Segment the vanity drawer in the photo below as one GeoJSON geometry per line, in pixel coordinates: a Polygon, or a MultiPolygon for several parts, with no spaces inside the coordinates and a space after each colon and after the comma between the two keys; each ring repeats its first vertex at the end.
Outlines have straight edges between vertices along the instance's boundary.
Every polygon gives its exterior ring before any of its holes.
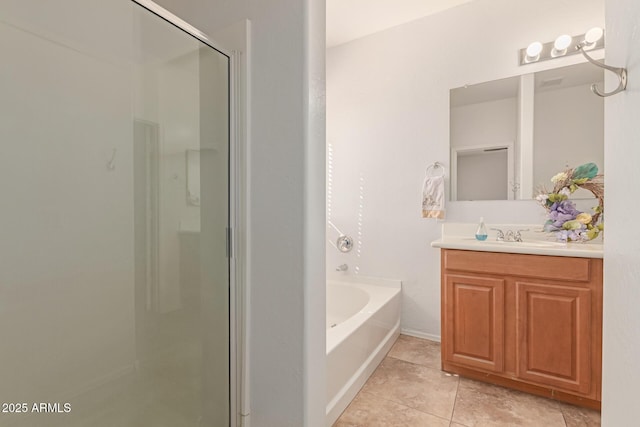
{"type": "Polygon", "coordinates": [[[589,282],[591,275],[591,259],[587,258],[565,257],[485,252],[443,249],[443,269],[450,270],[505,275],[521,277],[533,277],[564,281],[589,282]]]}

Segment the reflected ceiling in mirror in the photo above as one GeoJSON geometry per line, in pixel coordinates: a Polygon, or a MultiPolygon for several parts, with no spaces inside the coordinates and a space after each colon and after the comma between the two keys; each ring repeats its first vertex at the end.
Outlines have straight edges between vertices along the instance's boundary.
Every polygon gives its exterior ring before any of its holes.
{"type": "MultiPolygon", "coordinates": [[[[590,92],[590,84],[603,82],[603,71],[588,63],[574,65],[457,88],[450,91],[450,141],[451,157],[450,200],[512,200],[533,198],[538,188],[550,185],[550,177],[565,169],[589,162],[596,163],[603,173],[604,147],[604,100],[590,92]]],[[[576,198],[591,197],[587,194],[575,194],[576,198]]]]}

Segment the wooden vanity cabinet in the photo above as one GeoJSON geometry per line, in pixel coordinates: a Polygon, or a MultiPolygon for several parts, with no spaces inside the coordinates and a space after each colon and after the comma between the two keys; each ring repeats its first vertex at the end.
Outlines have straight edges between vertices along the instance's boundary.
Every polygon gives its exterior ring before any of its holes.
{"type": "Polygon", "coordinates": [[[592,408],[600,408],[601,395],[602,291],[602,259],[548,256],[442,249],[442,366],[445,371],[592,408]]]}

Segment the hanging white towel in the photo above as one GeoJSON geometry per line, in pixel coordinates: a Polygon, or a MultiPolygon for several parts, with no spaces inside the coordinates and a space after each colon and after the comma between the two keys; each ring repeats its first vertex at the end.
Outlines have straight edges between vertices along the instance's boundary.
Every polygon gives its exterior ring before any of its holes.
{"type": "Polygon", "coordinates": [[[444,203],[445,199],[444,176],[426,176],[423,184],[422,207],[422,218],[428,218],[445,219],[445,208],[444,203]]]}

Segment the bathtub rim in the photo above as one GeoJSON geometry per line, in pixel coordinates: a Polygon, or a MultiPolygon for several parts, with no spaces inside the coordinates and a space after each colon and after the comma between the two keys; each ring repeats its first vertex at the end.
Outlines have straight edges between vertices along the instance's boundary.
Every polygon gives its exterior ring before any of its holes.
{"type": "Polygon", "coordinates": [[[331,284],[354,286],[365,290],[370,296],[368,303],[359,311],[333,328],[326,329],[326,354],[327,356],[346,339],[361,325],[374,315],[377,311],[381,309],[397,294],[401,294],[402,290],[402,281],[395,279],[386,279],[367,277],[359,277],[347,276],[349,280],[327,280],[327,287],[331,284]],[[373,294],[369,293],[373,290],[373,294]]]}

